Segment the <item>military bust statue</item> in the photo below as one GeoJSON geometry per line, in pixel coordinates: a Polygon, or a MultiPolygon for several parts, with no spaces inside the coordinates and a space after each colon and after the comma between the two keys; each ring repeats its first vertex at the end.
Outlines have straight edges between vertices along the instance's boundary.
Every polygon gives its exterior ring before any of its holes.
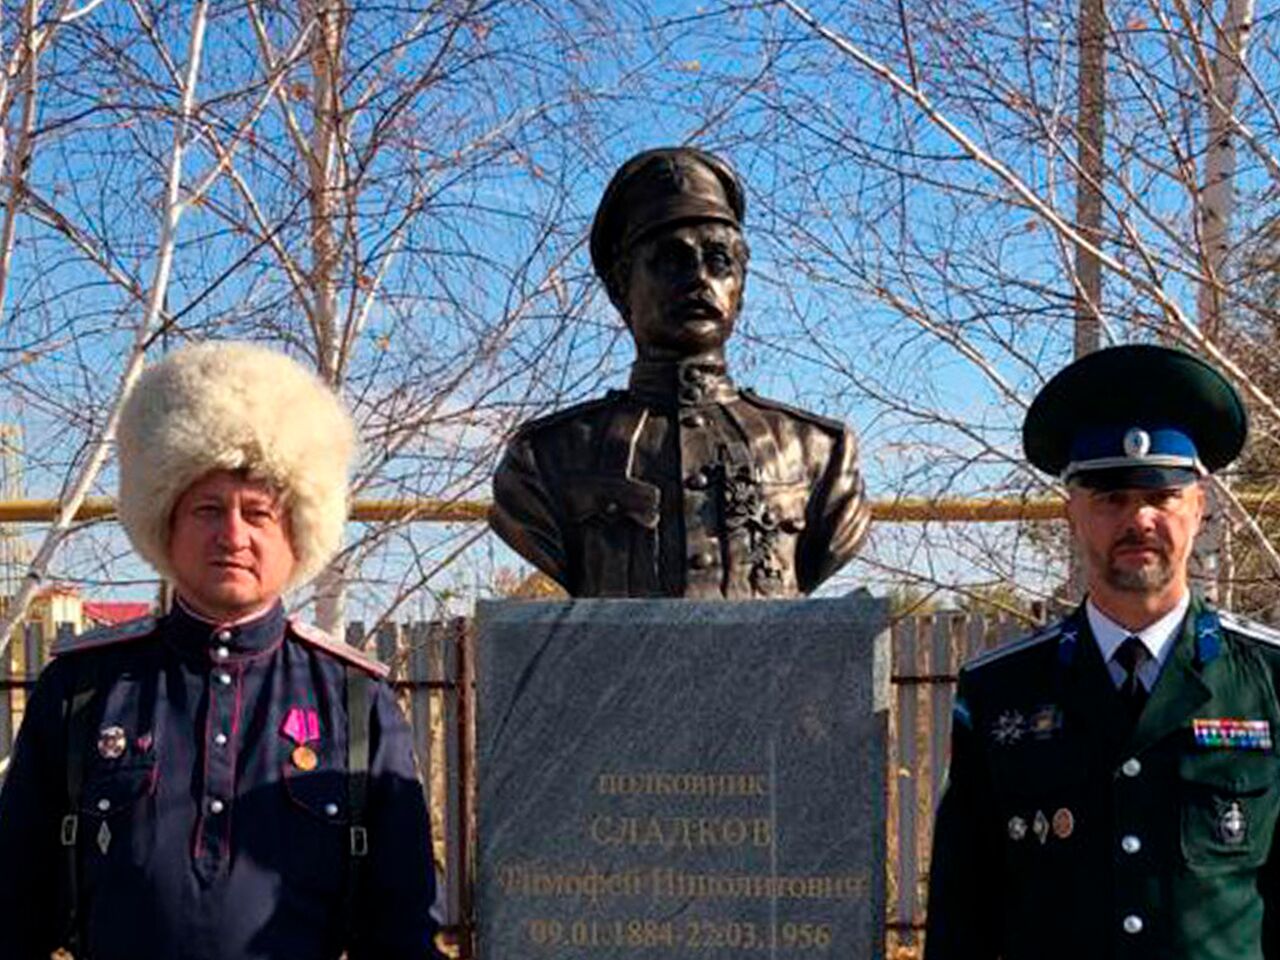
{"type": "Polygon", "coordinates": [[[694,148],[665,148],[642,152],[620,167],[605,191],[594,221],[590,245],[594,267],[629,327],[638,351],[627,388],[527,423],[515,434],[495,475],[491,527],[517,551],[577,597],[685,597],[698,599],[788,597],[810,592],[854,556],[869,524],[854,435],[842,424],[738,389],[726,373],[724,349],[741,309],[749,250],[741,232],[745,201],[742,184],[725,161],[694,148]]]}

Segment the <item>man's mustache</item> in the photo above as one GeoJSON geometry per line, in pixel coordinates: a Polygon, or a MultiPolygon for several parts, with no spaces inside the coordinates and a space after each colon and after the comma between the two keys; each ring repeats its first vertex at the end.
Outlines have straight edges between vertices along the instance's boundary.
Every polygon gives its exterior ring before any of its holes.
{"type": "Polygon", "coordinates": [[[1155,550],[1163,556],[1166,552],[1165,545],[1157,539],[1145,537],[1138,534],[1131,533],[1123,536],[1114,543],[1111,548],[1112,554],[1120,549],[1130,547],[1155,550]]]}
{"type": "Polygon", "coordinates": [[[696,312],[713,316],[718,318],[723,316],[723,309],[710,294],[694,293],[678,299],[676,305],[683,313],[696,312]]]}

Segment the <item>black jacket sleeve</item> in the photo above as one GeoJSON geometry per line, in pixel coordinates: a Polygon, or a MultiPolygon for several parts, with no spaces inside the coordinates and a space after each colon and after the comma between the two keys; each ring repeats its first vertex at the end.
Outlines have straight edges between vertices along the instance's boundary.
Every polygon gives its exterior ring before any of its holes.
{"type": "Polygon", "coordinates": [[[10,960],[48,960],[53,948],[60,946],[65,929],[61,891],[63,851],[59,841],[61,820],[66,811],[66,749],[62,720],[64,663],[56,661],[42,676],[28,702],[0,797],[0,955],[10,960]]]}
{"type": "Polygon", "coordinates": [[[387,684],[375,684],[372,698],[370,779],[366,820],[369,838],[369,857],[354,919],[358,934],[348,960],[444,960],[433,943],[438,927],[432,912],[435,900],[436,887],[429,818],[424,792],[415,765],[410,730],[387,684]]]}
{"type": "Polygon", "coordinates": [[[925,960],[995,960],[1000,954],[998,909],[999,905],[1001,846],[999,836],[993,836],[991,812],[996,809],[981,743],[970,714],[966,679],[963,672],[958,687],[953,719],[951,760],[946,784],[935,822],[928,891],[925,960]]]}

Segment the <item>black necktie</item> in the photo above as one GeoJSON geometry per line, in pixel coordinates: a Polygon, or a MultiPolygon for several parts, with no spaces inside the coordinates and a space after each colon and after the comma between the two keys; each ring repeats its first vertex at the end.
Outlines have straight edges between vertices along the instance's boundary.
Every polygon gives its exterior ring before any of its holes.
{"type": "Polygon", "coordinates": [[[1148,698],[1148,693],[1138,674],[1139,668],[1148,657],[1148,653],[1142,641],[1137,636],[1129,636],[1122,643],[1114,655],[1114,660],[1125,670],[1126,675],[1119,689],[1121,699],[1128,712],[1131,722],[1136,722],[1148,698]]]}

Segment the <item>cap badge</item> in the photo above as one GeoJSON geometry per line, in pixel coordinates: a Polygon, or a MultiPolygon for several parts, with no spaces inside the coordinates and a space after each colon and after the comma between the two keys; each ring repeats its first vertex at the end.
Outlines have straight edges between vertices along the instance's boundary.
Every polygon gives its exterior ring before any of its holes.
{"type": "Polygon", "coordinates": [[[1151,435],[1146,431],[1137,427],[1133,427],[1126,432],[1123,438],[1123,447],[1125,455],[1131,458],[1144,458],[1151,450],[1151,435]]]}
{"type": "Polygon", "coordinates": [[[127,738],[123,728],[115,725],[101,727],[98,737],[97,749],[100,756],[108,760],[115,760],[123,755],[127,746],[127,738]]]}
{"type": "Polygon", "coordinates": [[[1237,846],[1243,843],[1246,837],[1247,829],[1247,823],[1243,808],[1239,800],[1232,800],[1224,803],[1219,801],[1217,828],[1218,837],[1222,843],[1226,845],[1237,846]]]}

